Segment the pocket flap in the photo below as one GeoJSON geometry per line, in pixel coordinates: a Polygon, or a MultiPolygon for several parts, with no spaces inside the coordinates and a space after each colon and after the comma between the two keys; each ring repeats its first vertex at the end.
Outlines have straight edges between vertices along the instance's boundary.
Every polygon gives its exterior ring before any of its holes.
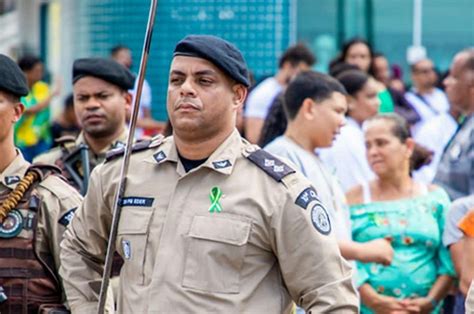
{"type": "Polygon", "coordinates": [[[247,243],[250,234],[251,224],[250,220],[242,220],[242,217],[215,217],[195,216],[193,219],[189,234],[190,237],[207,240],[231,244],[237,246],[241,246],[247,243]]]}
{"type": "Polygon", "coordinates": [[[148,226],[150,223],[154,208],[132,207],[126,207],[122,209],[119,225],[118,234],[145,234],[148,230],[148,226]]]}

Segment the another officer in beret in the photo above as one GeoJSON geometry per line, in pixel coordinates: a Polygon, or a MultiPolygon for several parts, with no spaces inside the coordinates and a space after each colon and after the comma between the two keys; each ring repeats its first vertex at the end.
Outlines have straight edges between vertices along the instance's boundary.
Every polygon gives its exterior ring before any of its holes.
{"type": "Polygon", "coordinates": [[[0,254],[0,313],[33,313],[53,311],[60,313],[67,310],[61,305],[65,301],[60,278],[58,274],[59,264],[59,245],[64,231],[82,200],[81,195],[60,178],[58,168],[49,166],[32,165],[24,159],[21,153],[13,144],[14,125],[21,117],[26,107],[20,102],[20,98],[28,93],[28,87],[23,73],[15,62],[5,55],[0,55],[0,254]]]}
{"type": "MultiPolygon", "coordinates": [[[[327,212],[317,195],[317,190],[300,174],[279,159],[242,139],[235,128],[236,112],[245,100],[249,84],[247,67],[241,53],[232,44],[213,36],[198,35],[186,37],[176,45],[170,71],[167,104],[168,113],[174,129],[172,137],[155,139],[137,144],[131,158],[116,245],[125,262],[122,269],[118,313],[289,313],[293,300],[310,313],[358,313],[358,300],[351,282],[351,267],[340,255],[327,212]]],[[[96,310],[100,283],[112,216],[114,197],[120,178],[123,151],[110,154],[105,163],[97,167],[92,175],[89,191],[82,206],[72,223],[62,244],[61,270],[67,295],[74,313],[90,313],[96,310]]]]}
{"type": "Polygon", "coordinates": [[[77,59],[73,65],[73,83],[74,107],[79,122],[82,127],[82,131],[76,139],[69,137],[60,139],[60,146],[36,158],[35,162],[54,164],[60,167],[71,185],[75,187],[84,195],[87,189],[88,180],[90,171],[98,164],[104,160],[106,152],[111,149],[123,146],[126,141],[127,133],[127,128],[125,124],[126,112],[130,107],[132,98],[128,91],[134,84],[134,75],[127,69],[112,59],[96,58],[77,59]]]}

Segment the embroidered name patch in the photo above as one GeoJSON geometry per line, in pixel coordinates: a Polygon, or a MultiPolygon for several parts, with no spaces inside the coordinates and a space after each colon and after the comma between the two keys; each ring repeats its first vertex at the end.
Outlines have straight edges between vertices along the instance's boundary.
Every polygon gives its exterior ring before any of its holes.
{"type": "Polygon", "coordinates": [[[320,202],[319,198],[318,198],[316,190],[312,187],[308,187],[299,194],[295,202],[297,205],[306,210],[308,206],[312,201],[316,201],[320,202]]]}
{"type": "Polygon", "coordinates": [[[6,185],[9,185],[17,183],[20,181],[20,177],[18,176],[7,176],[6,178],[5,176],[5,181],[6,185]]]}
{"type": "Polygon", "coordinates": [[[331,225],[329,216],[326,210],[322,205],[323,204],[319,203],[314,205],[311,211],[311,219],[314,227],[321,233],[325,235],[328,235],[331,231],[331,225]]]}
{"type": "Polygon", "coordinates": [[[74,217],[75,216],[75,212],[77,208],[78,207],[74,208],[73,208],[66,212],[58,221],[58,222],[64,226],[68,226],[74,217]]]}
{"type": "Polygon", "coordinates": [[[131,196],[133,197],[126,197],[122,199],[121,204],[122,207],[129,206],[149,207],[151,207],[154,201],[154,198],[140,197],[135,197],[131,196]]]}

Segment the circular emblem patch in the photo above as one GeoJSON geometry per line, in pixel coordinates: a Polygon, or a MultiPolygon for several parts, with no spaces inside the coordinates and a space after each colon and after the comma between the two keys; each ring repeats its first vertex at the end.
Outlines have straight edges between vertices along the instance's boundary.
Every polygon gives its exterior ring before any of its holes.
{"type": "Polygon", "coordinates": [[[21,213],[17,210],[11,210],[0,226],[0,238],[12,238],[16,236],[21,232],[23,225],[23,217],[21,213]]]}
{"type": "Polygon", "coordinates": [[[314,205],[311,211],[311,219],[314,226],[319,232],[325,235],[328,235],[331,231],[331,225],[328,213],[322,205],[323,204],[317,204],[315,205],[314,205]]]}

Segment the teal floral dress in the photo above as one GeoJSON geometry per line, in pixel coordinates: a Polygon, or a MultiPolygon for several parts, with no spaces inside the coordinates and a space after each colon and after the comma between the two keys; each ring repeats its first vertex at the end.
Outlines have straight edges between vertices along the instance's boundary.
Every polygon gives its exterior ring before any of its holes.
{"type": "MultiPolygon", "coordinates": [[[[445,218],[450,202],[448,195],[442,188],[436,189],[418,197],[393,201],[385,201],[354,205],[350,207],[352,226],[353,241],[364,242],[384,237],[390,241],[394,250],[394,257],[391,265],[387,266],[373,263],[363,263],[357,262],[357,286],[368,283],[380,294],[401,299],[426,296],[439,275],[455,276],[454,268],[448,251],[442,244],[442,236],[445,218]]],[[[372,313],[369,309],[363,306],[360,313],[372,313]]]]}

